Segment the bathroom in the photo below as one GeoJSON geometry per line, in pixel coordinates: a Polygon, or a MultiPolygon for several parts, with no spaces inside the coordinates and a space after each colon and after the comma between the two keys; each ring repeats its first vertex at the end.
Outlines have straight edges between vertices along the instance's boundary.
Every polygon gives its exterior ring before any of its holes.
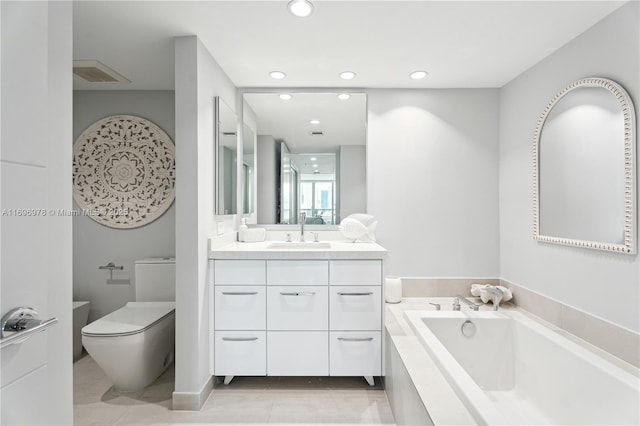
{"type": "Polygon", "coordinates": [[[71,355],[71,300],[90,300],[90,322],[133,300],[134,260],[151,257],[176,256],[176,335],[174,408],[200,409],[215,393],[209,370],[209,243],[234,241],[241,215],[214,215],[213,105],[216,95],[239,115],[239,88],[356,88],[367,97],[366,212],[377,218],[376,241],[388,251],[384,273],[402,276],[406,296],[421,296],[429,288],[461,289],[474,281],[502,280],[514,287],[514,297],[530,295],[521,306],[557,325],[570,314],[576,336],[593,330],[601,341],[612,335],[637,352],[640,310],[640,262],[636,256],[545,243],[533,240],[533,186],[532,145],[538,119],[552,97],[573,81],[587,77],[610,78],[623,86],[637,104],[639,90],[638,2],[551,2],[524,13],[514,1],[491,13],[481,13],[492,4],[455,2],[440,12],[440,21],[477,30],[467,41],[456,38],[461,34],[438,25],[437,2],[408,2],[392,10],[406,13],[405,29],[426,29],[419,43],[408,39],[412,34],[390,25],[382,9],[365,33],[370,36],[388,23],[386,57],[375,54],[367,69],[333,59],[331,70],[313,80],[299,76],[293,64],[271,63],[251,80],[247,57],[232,54],[232,37],[219,33],[241,26],[257,41],[249,27],[268,29],[261,17],[271,15],[302,34],[308,24],[316,34],[328,34],[324,18],[338,15],[334,28],[362,20],[358,7],[385,8],[385,2],[316,2],[310,18],[294,18],[286,12],[286,2],[256,2],[248,14],[240,2],[220,2],[215,34],[206,39],[207,19],[194,19],[192,27],[172,25],[172,9],[145,9],[144,2],[104,6],[99,2],[28,4],[17,10],[2,2],[3,208],[74,208],[71,177],[72,143],[85,128],[106,115],[127,114],[142,116],[162,128],[176,144],[176,200],[162,216],[145,226],[125,230],[106,227],[85,216],[23,219],[2,217],[2,313],[25,303],[60,321],[45,334],[48,352],[32,362],[41,367],[18,371],[15,381],[7,381],[3,354],[2,415],[15,419],[22,393],[11,394],[9,386],[33,385],[48,421],[25,420],[21,423],[72,424],[74,415],[71,355]],[[74,59],[101,59],[133,82],[96,91],[71,78],[67,64],[74,59]],[[146,86],[134,84],[133,65],[118,65],[118,55],[142,56],[157,52],[146,86]],[[336,75],[348,68],[358,73],[353,81],[340,81],[336,75]],[[420,68],[430,72],[424,80],[409,80],[408,73],[420,68]],[[280,68],[288,74],[282,82],[270,79],[267,72],[280,68]],[[431,39],[457,51],[428,50],[431,39]],[[10,25],[17,12],[32,25],[10,25]],[[503,49],[467,50],[474,42],[503,49]],[[111,262],[124,269],[112,271],[97,268],[111,262]],[[536,44],[525,49],[516,44],[535,38],[536,44]],[[432,62],[448,66],[445,71],[432,67],[432,62]],[[419,53],[421,44],[435,59],[419,53]],[[131,283],[108,284],[110,278],[131,283]],[[169,76],[171,88],[159,83],[169,76]],[[123,23],[114,27],[113,14],[123,23]],[[12,50],[11,38],[21,42],[12,50]],[[283,7],[282,15],[269,9],[283,7]],[[489,31],[494,26],[506,32],[489,31]]]}

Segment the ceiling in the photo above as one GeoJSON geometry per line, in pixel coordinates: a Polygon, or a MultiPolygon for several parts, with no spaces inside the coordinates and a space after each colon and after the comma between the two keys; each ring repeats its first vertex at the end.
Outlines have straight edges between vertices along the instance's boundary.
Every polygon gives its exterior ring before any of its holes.
{"type": "Polygon", "coordinates": [[[593,25],[626,2],[612,1],[345,1],[314,0],[314,13],[306,18],[296,18],[287,11],[287,1],[109,1],[75,0],[74,5],[74,59],[97,59],[127,77],[131,83],[87,83],[74,76],[74,90],[171,90],[174,86],[173,37],[196,34],[237,87],[331,87],[402,88],[491,88],[500,87],[593,25]],[[418,81],[408,78],[409,73],[418,69],[429,71],[428,77],[418,81]],[[356,71],[357,77],[349,81],[340,80],[338,73],[345,70],[356,71]],[[267,74],[273,70],[283,70],[288,76],[283,80],[273,80],[267,74]]]}

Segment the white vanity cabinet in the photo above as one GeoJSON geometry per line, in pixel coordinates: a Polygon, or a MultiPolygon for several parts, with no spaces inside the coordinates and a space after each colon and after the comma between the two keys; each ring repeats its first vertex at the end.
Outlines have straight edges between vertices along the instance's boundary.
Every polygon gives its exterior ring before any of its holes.
{"type": "Polygon", "coordinates": [[[363,376],[373,385],[373,376],[382,376],[382,345],[383,267],[382,254],[387,252],[377,246],[379,250],[376,257],[361,259],[356,256],[352,260],[342,252],[338,259],[333,259],[331,251],[325,256],[305,258],[305,253],[265,254],[263,259],[214,259],[214,305],[213,373],[218,376],[224,376],[227,384],[234,375],[321,376],[363,376]]]}
{"type": "Polygon", "coordinates": [[[365,376],[371,385],[373,376],[380,376],[382,372],[382,345],[381,341],[382,319],[382,260],[331,260],[330,265],[330,332],[329,336],[330,358],[330,376],[365,376]]]}
{"type": "Polygon", "coordinates": [[[248,375],[257,376],[266,374],[266,262],[262,260],[216,260],[214,264],[213,272],[214,278],[213,298],[214,314],[214,339],[213,347],[214,357],[213,374],[220,376],[248,375]]]}

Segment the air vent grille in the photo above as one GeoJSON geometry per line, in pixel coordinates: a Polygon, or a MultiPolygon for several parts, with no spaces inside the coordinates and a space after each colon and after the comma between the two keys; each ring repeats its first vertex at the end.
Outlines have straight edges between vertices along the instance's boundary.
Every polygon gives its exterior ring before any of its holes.
{"type": "Polygon", "coordinates": [[[114,70],[97,60],[73,60],[73,73],[88,82],[97,83],[112,83],[116,82],[129,83],[129,80],[114,70]]]}
{"type": "Polygon", "coordinates": [[[320,136],[324,135],[324,132],[322,131],[310,131],[309,134],[313,136],[320,136]]]}

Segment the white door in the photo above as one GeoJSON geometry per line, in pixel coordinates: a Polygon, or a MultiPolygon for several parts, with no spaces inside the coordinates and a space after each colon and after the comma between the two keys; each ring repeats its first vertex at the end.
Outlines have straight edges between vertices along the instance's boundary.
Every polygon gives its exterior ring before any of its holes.
{"type": "Polygon", "coordinates": [[[0,271],[0,315],[20,306],[35,308],[44,320],[56,316],[58,324],[20,343],[0,348],[0,424],[73,424],[72,388],[72,218],[64,213],[72,208],[71,192],[72,108],[72,2],[4,2],[0,3],[1,58],[0,176],[1,242],[0,271]]]}

